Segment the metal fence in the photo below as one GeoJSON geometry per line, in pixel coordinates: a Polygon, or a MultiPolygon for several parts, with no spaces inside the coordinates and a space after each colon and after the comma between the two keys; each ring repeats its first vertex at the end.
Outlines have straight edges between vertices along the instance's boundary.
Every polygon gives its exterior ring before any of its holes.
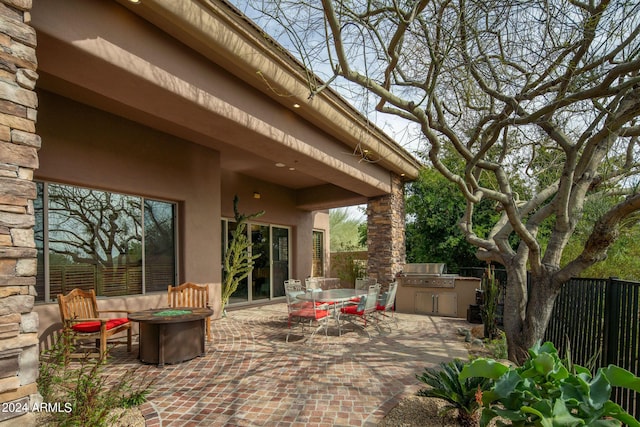
{"type": "MultiPolygon", "coordinates": [[[[560,355],[566,355],[568,350],[573,362],[586,367],[594,371],[598,368],[613,364],[640,375],[640,307],[639,303],[640,283],[612,279],[572,279],[564,285],[555,303],[553,312],[544,339],[553,342],[558,349],[560,355]]],[[[637,418],[640,418],[640,394],[618,389],[614,391],[613,400],[637,418]]]]}
{"type": "MultiPolygon", "coordinates": [[[[543,340],[553,342],[561,356],[570,355],[573,363],[589,368],[593,373],[599,368],[614,364],[640,376],[640,283],[620,280],[614,278],[606,279],[574,278],[567,282],[562,288],[556,300],[550,321],[543,340]]],[[[613,393],[613,400],[635,417],[640,420],[640,394],[616,388],[613,393]]],[[[462,268],[460,274],[476,277],[482,277],[484,268],[462,268]]],[[[506,292],[506,271],[496,269],[496,277],[502,282],[502,298],[506,292]]]]}

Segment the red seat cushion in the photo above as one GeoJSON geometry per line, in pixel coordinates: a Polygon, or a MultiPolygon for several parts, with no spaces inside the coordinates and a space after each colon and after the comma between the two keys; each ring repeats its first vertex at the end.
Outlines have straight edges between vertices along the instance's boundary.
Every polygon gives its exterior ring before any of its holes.
{"type": "Polygon", "coordinates": [[[385,311],[386,307],[383,305],[377,304],[376,309],[376,310],[381,311],[385,311]]]}
{"type": "MultiPolygon", "coordinates": [[[[73,325],[72,329],[78,332],[82,332],[87,333],[100,331],[100,321],[91,321],[89,322],[84,322],[73,325]]],[[[129,318],[115,318],[113,319],[109,319],[106,323],[106,329],[109,330],[129,322],[129,318]]]]}
{"type": "Polygon", "coordinates": [[[320,310],[316,309],[315,311],[313,307],[303,307],[302,309],[292,312],[291,315],[292,316],[310,318],[315,318],[313,319],[318,320],[328,316],[329,312],[328,310],[320,310]]]}
{"type": "Polygon", "coordinates": [[[350,305],[352,306],[348,306],[341,308],[341,312],[346,314],[357,315],[361,316],[363,314],[363,310],[358,311],[358,306],[356,305],[350,305]]]}

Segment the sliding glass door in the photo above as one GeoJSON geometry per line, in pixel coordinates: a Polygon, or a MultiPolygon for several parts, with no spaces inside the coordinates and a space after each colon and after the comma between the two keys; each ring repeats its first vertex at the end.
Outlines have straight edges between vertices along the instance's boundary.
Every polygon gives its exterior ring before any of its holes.
{"type": "Polygon", "coordinates": [[[290,264],[289,257],[289,229],[273,226],[272,229],[272,270],[273,284],[272,288],[273,292],[272,297],[280,297],[285,296],[284,287],[284,281],[289,279],[290,264]]]}
{"type": "MultiPolygon", "coordinates": [[[[248,277],[242,281],[229,300],[231,304],[238,303],[260,301],[284,296],[284,280],[289,279],[290,265],[289,255],[290,251],[290,228],[265,224],[251,223],[246,227],[247,237],[252,244],[249,254],[257,257],[254,261],[254,267],[248,277]]],[[[237,224],[231,220],[222,220],[222,256],[228,246],[237,224]]]]}

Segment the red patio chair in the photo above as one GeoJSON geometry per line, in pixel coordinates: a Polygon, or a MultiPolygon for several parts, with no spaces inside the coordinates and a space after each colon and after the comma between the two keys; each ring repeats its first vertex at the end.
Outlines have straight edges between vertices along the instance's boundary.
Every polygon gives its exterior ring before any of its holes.
{"type": "MultiPolygon", "coordinates": [[[[306,292],[302,290],[301,282],[297,281],[285,281],[285,294],[287,302],[288,312],[288,331],[286,341],[287,343],[291,333],[292,327],[292,320],[296,320],[297,324],[301,325],[303,336],[304,334],[304,327],[307,321],[311,327],[315,321],[317,327],[311,335],[310,340],[320,329],[324,328],[326,336],[327,334],[328,322],[330,313],[327,306],[316,303],[316,301],[301,301],[295,297],[306,292]]],[[[314,291],[309,293],[313,295],[314,291]]]]}
{"type": "Polygon", "coordinates": [[[343,318],[353,324],[362,328],[370,338],[370,334],[366,328],[374,318],[376,314],[376,309],[378,297],[380,290],[380,284],[370,285],[369,287],[367,295],[362,297],[357,305],[351,305],[341,308],[341,319],[343,318]],[[356,321],[362,322],[360,324],[356,323],[356,321]]]}
{"type": "Polygon", "coordinates": [[[398,283],[394,282],[389,285],[388,291],[382,294],[376,306],[376,311],[378,315],[379,319],[391,321],[395,322],[397,328],[398,324],[395,314],[395,300],[398,283]]]}

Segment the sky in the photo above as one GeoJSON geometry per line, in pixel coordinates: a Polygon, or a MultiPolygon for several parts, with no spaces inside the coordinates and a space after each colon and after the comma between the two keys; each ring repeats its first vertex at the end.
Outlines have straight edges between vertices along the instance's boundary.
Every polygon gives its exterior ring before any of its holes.
{"type": "MultiPolygon", "coordinates": [[[[402,147],[415,156],[424,149],[416,135],[420,135],[419,129],[406,120],[392,115],[377,112],[373,107],[378,100],[372,98],[362,87],[345,87],[341,85],[333,85],[332,88],[367,116],[369,120],[391,137],[402,147]]],[[[261,19],[262,14],[250,6],[251,0],[229,0],[247,16],[274,38],[294,55],[298,54],[289,40],[284,37],[276,38],[277,27],[271,32],[268,27],[264,27],[264,19],[261,19]]],[[[366,221],[366,205],[357,205],[346,208],[353,218],[363,222],[366,221]]],[[[312,64],[315,72],[325,79],[332,73],[325,64],[312,64]]]]}
{"type": "MultiPolygon", "coordinates": [[[[403,148],[414,155],[424,148],[416,135],[420,135],[419,129],[406,120],[393,115],[377,112],[374,107],[377,102],[366,90],[353,84],[347,87],[347,82],[343,79],[339,83],[330,86],[355,107],[359,109],[374,124],[397,142],[403,148]]],[[[284,36],[278,37],[278,28],[269,26],[281,25],[272,23],[267,24],[262,13],[256,10],[251,4],[261,4],[256,0],[228,0],[248,17],[261,27],[294,55],[299,55],[292,43],[284,36]]],[[[311,64],[315,73],[325,80],[329,78],[332,72],[326,63],[318,62],[311,64]]]]}

